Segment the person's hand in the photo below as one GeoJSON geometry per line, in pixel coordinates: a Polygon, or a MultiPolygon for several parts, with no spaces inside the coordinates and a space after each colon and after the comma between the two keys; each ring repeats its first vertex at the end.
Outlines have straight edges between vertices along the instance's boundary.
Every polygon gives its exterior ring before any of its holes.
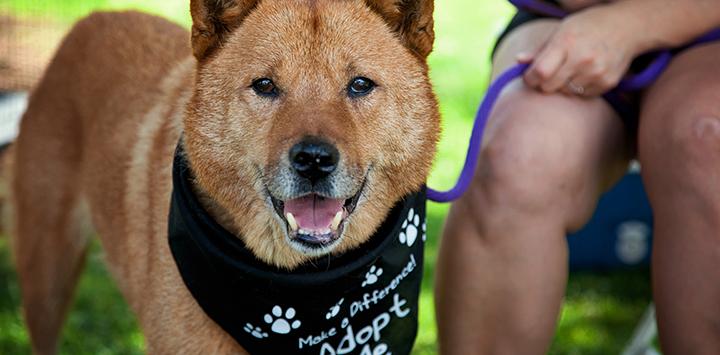
{"type": "Polygon", "coordinates": [[[522,53],[517,56],[519,62],[532,63],[524,76],[527,85],[547,93],[561,92],[572,95],[587,96],[595,96],[603,94],[616,86],[627,71],[632,60],[638,54],[634,44],[637,34],[631,29],[623,26],[628,20],[608,5],[598,5],[571,15],[562,21],[557,30],[536,53],[522,53]]]}

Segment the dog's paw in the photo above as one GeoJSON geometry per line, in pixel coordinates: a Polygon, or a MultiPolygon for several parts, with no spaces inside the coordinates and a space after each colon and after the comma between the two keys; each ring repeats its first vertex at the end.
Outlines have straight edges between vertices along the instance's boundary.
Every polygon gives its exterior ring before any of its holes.
{"type": "Polygon", "coordinates": [[[272,310],[272,314],[265,314],[264,319],[267,324],[271,324],[271,330],[276,333],[281,334],[288,334],[291,330],[299,328],[302,322],[298,320],[291,321],[295,316],[295,310],[291,307],[286,310],[283,318],[283,312],[281,306],[275,305],[272,310]]]}
{"type": "Polygon", "coordinates": [[[326,319],[330,319],[334,317],[339,313],[341,304],[343,303],[344,299],[345,298],[343,298],[339,300],[338,303],[331,307],[330,308],[327,313],[326,315],[326,319]]]}
{"type": "Polygon", "coordinates": [[[247,322],[244,328],[246,332],[259,339],[262,339],[268,337],[268,333],[263,332],[261,328],[259,327],[255,327],[251,324],[247,322]]]}
{"type": "MultiPolygon", "coordinates": [[[[418,234],[418,228],[420,228],[420,220],[419,216],[415,213],[414,209],[411,208],[408,214],[407,218],[404,222],[402,228],[405,230],[399,234],[399,241],[403,244],[410,246],[414,244],[417,238],[418,234]]],[[[425,225],[423,222],[423,232],[425,229],[425,225]]],[[[423,234],[423,241],[425,237],[423,234]]]]}
{"type": "Polygon", "coordinates": [[[365,280],[362,284],[362,288],[363,287],[374,284],[379,280],[379,276],[381,276],[383,272],[383,268],[377,268],[374,264],[370,269],[365,275],[365,280]]]}

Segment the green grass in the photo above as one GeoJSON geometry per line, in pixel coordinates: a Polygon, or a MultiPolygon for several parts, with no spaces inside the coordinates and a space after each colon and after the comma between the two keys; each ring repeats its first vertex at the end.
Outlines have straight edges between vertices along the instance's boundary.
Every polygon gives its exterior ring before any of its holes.
{"type": "MultiPolygon", "coordinates": [[[[431,76],[441,103],[444,130],[435,167],[429,181],[431,186],[439,188],[449,187],[457,176],[464,157],[471,121],[478,103],[483,95],[489,73],[489,52],[494,38],[513,11],[504,1],[453,0],[436,2],[436,47],[430,58],[431,76]]],[[[646,270],[599,274],[577,273],[571,275],[565,305],[550,354],[614,354],[620,350],[649,301],[649,283],[646,270]]],[[[143,352],[143,340],[135,321],[105,269],[100,248],[93,245],[87,268],[81,279],[74,306],[63,333],[61,354],[138,354],[143,352]]],[[[140,0],[69,0],[57,1],[3,0],[0,4],[0,14],[4,11],[24,17],[49,16],[60,22],[69,23],[97,8],[108,9],[138,8],[168,17],[181,24],[188,25],[187,0],[144,1],[140,0]]],[[[21,321],[18,288],[10,262],[7,241],[0,237],[0,354],[24,354],[29,352],[27,335],[21,321]]],[[[428,210],[428,244],[425,268],[425,279],[421,293],[420,329],[414,354],[437,354],[437,342],[432,294],[433,280],[438,241],[447,206],[431,203],[428,210]]]]}

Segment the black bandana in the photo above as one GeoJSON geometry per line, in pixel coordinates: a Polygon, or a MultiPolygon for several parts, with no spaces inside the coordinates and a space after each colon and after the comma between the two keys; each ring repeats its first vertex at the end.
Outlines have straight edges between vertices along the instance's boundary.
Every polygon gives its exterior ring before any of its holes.
{"type": "Polygon", "coordinates": [[[360,247],[339,256],[323,256],[291,272],[281,270],[260,261],[245,247],[241,240],[218,225],[199,204],[191,189],[191,173],[178,148],[173,165],[173,189],[169,219],[169,241],[172,253],[184,282],[204,312],[252,354],[314,354],[329,355],[352,354],[372,355],[387,354],[410,354],[417,331],[418,298],[422,276],[425,233],[425,189],[403,199],[396,205],[371,239],[360,247]]]}

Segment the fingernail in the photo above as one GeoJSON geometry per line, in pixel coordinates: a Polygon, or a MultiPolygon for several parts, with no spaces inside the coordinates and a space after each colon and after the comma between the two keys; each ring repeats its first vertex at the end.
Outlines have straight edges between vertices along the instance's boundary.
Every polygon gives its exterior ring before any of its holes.
{"type": "Polygon", "coordinates": [[[532,60],[532,55],[529,53],[525,52],[521,52],[516,55],[516,60],[520,62],[528,62],[532,60]]]}

